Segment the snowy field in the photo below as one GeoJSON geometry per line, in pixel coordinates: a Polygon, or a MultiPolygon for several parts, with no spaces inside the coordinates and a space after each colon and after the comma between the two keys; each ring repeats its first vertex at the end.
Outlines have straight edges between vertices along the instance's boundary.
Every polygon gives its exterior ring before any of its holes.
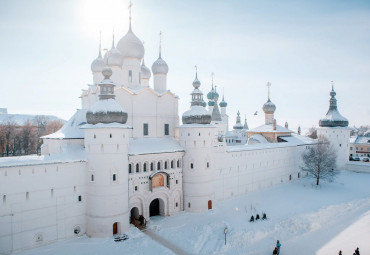
{"type": "Polygon", "coordinates": [[[149,230],[146,235],[132,227],[129,233],[130,239],[120,243],[116,243],[111,239],[94,239],[85,237],[56,243],[43,247],[18,253],[23,255],[50,254],[172,254],[260,254],[271,254],[277,239],[282,243],[280,255],[324,255],[337,254],[340,248],[344,254],[352,254],[357,246],[362,254],[370,254],[370,174],[349,172],[342,172],[333,183],[324,183],[316,189],[312,179],[303,179],[231,199],[226,201],[215,203],[214,209],[201,214],[194,214],[182,212],[170,217],[153,217],[148,226],[149,230]],[[251,214],[266,212],[268,220],[249,223],[251,214]],[[224,244],[224,228],[228,227],[227,244],[224,244]]]}

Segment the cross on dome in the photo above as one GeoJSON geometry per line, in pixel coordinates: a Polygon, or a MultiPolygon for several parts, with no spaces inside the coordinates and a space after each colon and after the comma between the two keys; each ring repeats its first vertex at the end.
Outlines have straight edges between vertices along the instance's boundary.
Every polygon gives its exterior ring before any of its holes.
{"type": "Polygon", "coordinates": [[[269,82],[268,81],[266,86],[268,87],[268,100],[270,100],[270,91],[271,83],[269,82]]]}
{"type": "Polygon", "coordinates": [[[130,29],[131,27],[131,20],[132,16],[131,15],[132,5],[133,5],[131,1],[130,0],[128,8],[129,10],[129,17],[130,29]]]}

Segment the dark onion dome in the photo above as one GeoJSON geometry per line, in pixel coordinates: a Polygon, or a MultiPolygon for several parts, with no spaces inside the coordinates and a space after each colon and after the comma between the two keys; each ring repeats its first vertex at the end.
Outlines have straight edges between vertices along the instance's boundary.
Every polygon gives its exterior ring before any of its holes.
{"type": "Polygon", "coordinates": [[[183,124],[210,124],[211,122],[211,115],[203,106],[203,94],[199,89],[199,88],[201,84],[197,77],[197,73],[194,81],[192,85],[193,85],[194,89],[192,93],[191,92],[192,97],[191,106],[190,110],[184,112],[182,116],[182,120],[183,124]]]}
{"type": "Polygon", "coordinates": [[[204,107],[208,106],[207,105],[207,104],[204,100],[202,103],[203,108],[204,107]]]}
{"type": "Polygon", "coordinates": [[[337,101],[335,97],[336,96],[336,92],[334,91],[334,87],[332,84],[332,89],[330,93],[330,97],[331,96],[329,109],[325,117],[319,121],[319,126],[322,127],[347,127],[349,123],[347,119],[340,114],[337,108],[337,101]]]}
{"type": "Polygon", "coordinates": [[[220,107],[227,107],[227,103],[224,99],[224,95],[222,99],[222,100],[219,104],[220,107]]]}
{"type": "Polygon", "coordinates": [[[276,107],[274,103],[270,101],[272,100],[269,99],[268,100],[263,106],[263,108],[262,108],[265,113],[274,113],[276,109],[276,107]]]}
{"type": "Polygon", "coordinates": [[[207,98],[210,100],[214,100],[215,97],[217,97],[218,99],[219,95],[215,89],[213,84],[212,82],[212,87],[211,91],[207,94],[207,98]]]}
{"type": "Polygon", "coordinates": [[[244,127],[241,123],[240,113],[238,109],[237,115],[236,122],[236,123],[233,127],[233,129],[240,129],[240,130],[244,128],[244,127]]]}
{"type": "Polygon", "coordinates": [[[215,104],[215,102],[213,101],[209,101],[208,104],[208,106],[214,106],[215,104]]]}
{"type": "Polygon", "coordinates": [[[87,123],[95,125],[95,124],[102,123],[104,124],[115,123],[125,124],[127,121],[127,113],[124,108],[120,105],[118,103],[115,99],[114,90],[114,85],[110,78],[112,74],[112,70],[108,67],[104,67],[102,73],[104,77],[103,81],[99,84],[100,89],[99,100],[87,111],[86,116],[87,123]]]}

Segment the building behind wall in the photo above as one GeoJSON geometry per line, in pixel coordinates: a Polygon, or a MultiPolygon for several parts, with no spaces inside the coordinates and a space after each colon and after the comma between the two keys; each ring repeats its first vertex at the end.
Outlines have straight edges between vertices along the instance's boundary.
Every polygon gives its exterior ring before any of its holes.
{"type": "Polygon", "coordinates": [[[274,116],[276,105],[270,100],[270,92],[264,106],[265,124],[249,130],[247,123],[241,124],[240,113],[231,132],[228,127],[227,103],[224,99],[218,104],[219,96],[215,87],[207,95],[209,102],[205,104],[197,75],[190,88],[192,99],[190,109],[182,114],[182,125],[180,125],[178,109],[179,97],[170,90],[167,82],[168,66],[164,59],[165,54],[160,45],[157,59],[150,70],[144,64],[145,51],[141,41],[134,33],[131,23],[127,33],[117,44],[113,40],[111,49],[103,57],[99,48],[98,56],[91,64],[93,82],[80,95],[82,106],[60,130],[43,138],[42,155],[0,159],[0,250],[6,253],[39,246],[55,241],[85,234],[92,237],[108,237],[128,231],[130,219],[143,215],[149,222],[152,215],[169,216],[181,211],[192,212],[202,212],[214,208],[215,203],[228,198],[290,181],[300,177],[300,154],[316,143],[312,139],[300,136],[287,128],[280,126],[274,116]]]}

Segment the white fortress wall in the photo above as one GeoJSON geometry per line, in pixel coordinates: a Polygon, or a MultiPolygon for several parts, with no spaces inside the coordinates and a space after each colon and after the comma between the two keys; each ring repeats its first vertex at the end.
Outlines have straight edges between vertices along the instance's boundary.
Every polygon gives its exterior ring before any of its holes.
{"type": "Polygon", "coordinates": [[[76,236],[73,230],[77,227],[80,231],[79,234],[85,233],[85,213],[86,198],[85,200],[86,162],[81,162],[58,163],[18,166],[0,167],[0,253],[9,253],[13,251],[39,246],[58,240],[76,236]]]}
{"type": "Polygon", "coordinates": [[[215,197],[217,201],[244,194],[253,191],[293,180],[302,176],[300,165],[302,152],[310,145],[295,146],[297,145],[288,146],[285,144],[282,146],[276,146],[265,148],[262,146],[257,147],[253,146],[233,146],[233,148],[228,148],[226,152],[217,152],[216,157],[217,163],[214,172],[214,183],[215,197]]]}

